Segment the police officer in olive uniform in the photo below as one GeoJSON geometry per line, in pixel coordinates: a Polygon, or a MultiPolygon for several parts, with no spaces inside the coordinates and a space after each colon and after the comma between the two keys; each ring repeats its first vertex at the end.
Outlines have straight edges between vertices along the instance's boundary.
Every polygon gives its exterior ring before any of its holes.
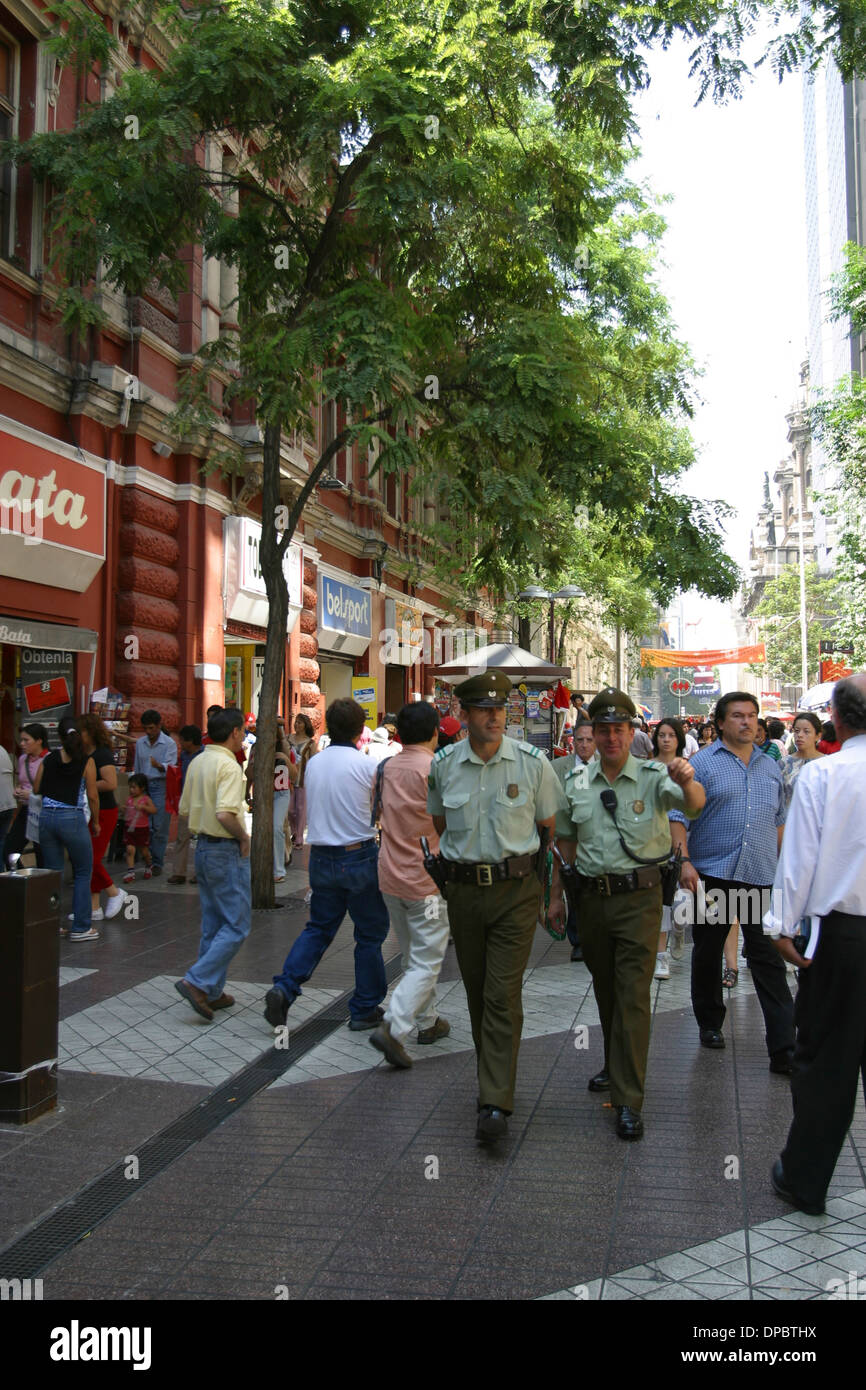
{"type": "Polygon", "coordinates": [[[513,685],[503,673],[492,669],[455,687],[468,724],[468,739],[442,748],[434,757],[429,773],[427,806],[439,834],[450,926],[467,997],[477,1058],[479,1090],[476,1139],[489,1144],[507,1133],[507,1116],[512,1113],[518,1052],[522,1028],[522,982],[538,920],[541,886],[537,871],[543,831],[552,836],[555,815],[564,805],[564,797],[548,760],[536,747],[504,736],[506,698],[513,685]]]}
{"type": "MultiPolygon", "coordinates": [[[[564,784],[573,829],[571,839],[557,836],[559,851],[577,870],[580,896],[581,939],[585,960],[591,972],[604,1036],[605,1068],[589,1081],[590,1091],[609,1091],[618,1114],[617,1133],[623,1139],[638,1139],[643,1135],[642,1109],[651,1017],[650,1000],[662,906],[661,867],[637,864],[627,851],[644,860],[667,857],[672,843],[667,811],[675,806],[693,819],[705,804],[705,793],[686,759],[676,758],[669,764],[639,760],[630,755],[635,707],[626,693],[607,687],[588,706],[600,759],[575,768],[564,784]]],[[[556,866],[549,915],[560,923],[565,913],[556,866]]]]}

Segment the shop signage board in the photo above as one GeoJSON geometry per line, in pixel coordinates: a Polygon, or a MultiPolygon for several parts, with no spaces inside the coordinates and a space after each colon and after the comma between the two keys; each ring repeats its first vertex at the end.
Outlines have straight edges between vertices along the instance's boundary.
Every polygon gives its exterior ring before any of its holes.
{"type": "MultiPolygon", "coordinates": [[[[243,622],[262,628],[267,627],[268,605],[266,586],[260,563],[261,524],[251,517],[226,517],[223,522],[225,615],[227,620],[243,622]]],[[[301,545],[291,544],[287,550],[283,563],[283,571],[287,584],[289,604],[287,633],[293,630],[302,606],[303,554],[301,545]]]]}
{"type": "Polygon", "coordinates": [[[387,655],[382,655],[387,664],[410,666],[422,659],[424,642],[423,613],[421,609],[403,601],[392,599],[385,599],[385,625],[392,639],[387,645],[387,655]]]}
{"type": "Polygon", "coordinates": [[[376,728],[378,705],[378,680],[367,675],[352,677],[352,698],[365,709],[365,724],[372,730],[376,728]]]}
{"type": "Polygon", "coordinates": [[[0,575],[79,592],[86,590],[105,561],[106,489],[107,462],[0,415],[0,575]]]}
{"type": "Polygon", "coordinates": [[[337,653],[358,656],[366,652],[372,638],[372,598],[369,591],[323,571],[320,566],[318,581],[318,637],[320,649],[337,653]]]}
{"type": "Polygon", "coordinates": [[[670,683],[670,689],[672,693],[680,695],[688,694],[692,688],[692,684],[690,680],[683,678],[675,680],[670,683]]]}

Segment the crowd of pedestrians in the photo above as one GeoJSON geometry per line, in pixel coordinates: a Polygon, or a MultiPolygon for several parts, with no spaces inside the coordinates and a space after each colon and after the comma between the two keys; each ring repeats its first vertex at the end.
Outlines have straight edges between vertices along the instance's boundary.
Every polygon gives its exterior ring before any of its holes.
{"type": "Polygon", "coordinates": [[[677,718],[663,718],[650,731],[624,692],[606,689],[586,708],[582,696],[572,700],[567,734],[574,751],[549,763],[533,746],[504,737],[508,678],[493,670],[457,686],[462,717],[443,716],[427,701],[408,704],[371,731],[357,702],[336,699],[326,711],[326,734],[317,740],[309,717],[297,715],[290,736],[279,720],[273,767],[256,767],[255,721],[235,709],[209,708],[206,731],[186,725],[175,742],[155,710],[145,711],[122,810],[110,732],[95,713],[61,721],[55,750],[38,722],[21,727],[17,760],[0,756],[0,856],[14,863],[29,842],[42,867],[72,870],[72,910],[63,929],[72,942],[97,939],[96,922],[118,916],[128,896],[102,864],[120,821],[129,884],[141,858],[146,879],[163,870],[172,810],[178,815],[171,884],[196,883],[202,917],[199,955],[175,988],[208,1021],[235,1002],[225,990],[227,970],[251,929],[248,809],[256,814],[256,779],[273,778],[274,880],[284,881],[293,848],[309,847],[309,918],[265,996],[267,1024],[280,1029],[348,913],[353,923],[355,983],[348,1020],[398,1070],[413,1066],[407,1043],[433,1044],[451,1031],[435,1006],[436,986],[449,938],[454,940],[469,1007],[479,1080],[476,1138],[493,1144],[505,1134],[513,1103],[522,1020],[522,979],[538,916],[540,884],[549,841],[557,844],[549,918],[566,929],[573,961],[587,959],[604,1036],[604,1067],[590,1080],[590,1090],[611,1092],[620,1138],[642,1137],[652,979],[667,980],[691,924],[691,1002],[701,1047],[724,1050],[725,992],[736,984],[739,933],[764,1020],[770,1071],[791,1078],[795,1120],[772,1179],[778,1193],[807,1212],[820,1210],[852,1114],[858,1074],[866,1080],[866,930],[866,675],[837,683],[830,727],[809,711],[796,714],[787,743],[782,721],[761,719],[755,696],[735,691],[719,698],[712,719],[690,730],[677,718]],[[388,1002],[382,946],[390,926],[402,953],[403,973],[388,1002]],[[788,981],[788,965],[801,971],[796,1009],[788,981]],[[677,856],[678,888],[666,867],[677,856]]]}

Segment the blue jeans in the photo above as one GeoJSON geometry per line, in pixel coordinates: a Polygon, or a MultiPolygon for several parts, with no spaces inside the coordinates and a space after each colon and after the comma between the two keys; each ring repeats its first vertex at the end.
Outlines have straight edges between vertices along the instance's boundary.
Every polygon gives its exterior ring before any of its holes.
{"type": "Polygon", "coordinates": [[[148,779],[148,794],[159,812],[150,818],[151,839],[150,844],[153,865],[163,867],[168,840],[171,815],[165,808],[165,795],[166,785],[164,777],[148,779]]]}
{"type": "Polygon", "coordinates": [[[51,807],[43,804],[39,825],[40,842],[45,868],[59,871],[62,879],[64,864],[64,849],[68,854],[74,871],[73,902],[74,921],[70,933],[74,935],[89,931],[92,925],[92,912],[90,886],[93,858],[92,841],[83,812],[79,807],[51,807]]]}
{"type": "Polygon", "coordinates": [[[206,993],[209,999],[218,999],[224,991],[228,967],[251,930],[250,858],[241,858],[239,842],[232,838],[220,844],[199,838],[196,845],[195,864],[202,918],[199,955],[194,965],[186,972],[185,980],[206,993]]]}
{"type": "Polygon", "coordinates": [[[274,985],[284,993],[290,1005],[301,992],[301,985],[310,978],[348,912],[354,924],[355,993],[348,1004],[352,1019],[369,1017],[385,997],[387,987],[381,947],[389,928],[388,911],[378,885],[378,848],[372,839],[359,849],[346,852],[343,848],[312,845],[310,850],[309,880],[312,891],[309,922],[294,944],[274,985]]]}
{"type": "Polygon", "coordinates": [[[274,790],[273,813],[273,847],[274,873],[275,877],[284,877],[286,872],[285,857],[286,842],[285,833],[285,822],[291,799],[291,790],[274,790]]]}

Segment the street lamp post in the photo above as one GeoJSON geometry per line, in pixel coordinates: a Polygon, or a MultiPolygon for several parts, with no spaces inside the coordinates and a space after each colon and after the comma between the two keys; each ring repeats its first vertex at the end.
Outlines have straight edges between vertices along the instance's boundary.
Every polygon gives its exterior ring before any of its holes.
{"type": "Polygon", "coordinates": [[[549,659],[552,665],[556,665],[555,638],[554,609],[555,601],[564,601],[586,597],[585,592],[577,585],[566,585],[552,593],[540,586],[532,584],[525,587],[517,596],[519,600],[544,600],[549,602],[548,638],[549,652],[549,659]]]}

